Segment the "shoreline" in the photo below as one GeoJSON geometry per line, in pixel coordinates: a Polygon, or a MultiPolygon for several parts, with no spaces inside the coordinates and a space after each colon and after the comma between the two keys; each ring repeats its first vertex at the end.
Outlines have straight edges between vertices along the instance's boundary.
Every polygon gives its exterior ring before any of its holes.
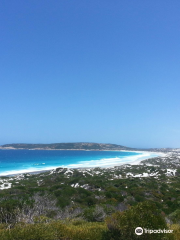
{"type": "Polygon", "coordinates": [[[104,169],[105,168],[112,168],[128,164],[131,165],[139,165],[141,161],[157,157],[162,157],[166,155],[166,154],[162,152],[158,152],[138,151],[132,151],[120,150],[126,152],[130,152],[141,153],[141,155],[129,156],[130,157],[120,158],[107,158],[99,160],[83,161],[81,161],[75,164],[71,164],[64,166],[66,165],[48,167],[41,170],[39,169],[23,169],[18,171],[14,170],[8,171],[5,173],[0,174],[0,177],[9,177],[24,174],[39,174],[44,172],[51,171],[58,168],[77,169],[100,168],[104,169]],[[85,165],[87,166],[82,166],[85,165]]]}

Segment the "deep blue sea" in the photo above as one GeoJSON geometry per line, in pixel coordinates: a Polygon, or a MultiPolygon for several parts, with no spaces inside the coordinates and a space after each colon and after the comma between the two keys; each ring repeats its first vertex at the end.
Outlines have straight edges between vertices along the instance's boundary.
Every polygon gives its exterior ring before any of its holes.
{"type": "Polygon", "coordinates": [[[126,163],[131,163],[131,162],[143,157],[144,153],[137,152],[113,151],[85,151],[75,150],[77,151],[69,150],[71,151],[65,150],[0,150],[0,175],[6,175],[30,172],[40,171],[53,169],[59,167],[77,168],[82,167],[87,167],[85,168],[94,167],[106,167],[115,166],[126,163]]]}

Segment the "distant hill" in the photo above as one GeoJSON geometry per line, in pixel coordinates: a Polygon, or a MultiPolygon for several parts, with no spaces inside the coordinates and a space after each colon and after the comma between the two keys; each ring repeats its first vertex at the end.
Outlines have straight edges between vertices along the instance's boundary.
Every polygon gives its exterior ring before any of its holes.
{"type": "Polygon", "coordinates": [[[131,148],[115,144],[111,144],[93,143],[86,143],[82,142],[80,143],[62,143],[44,144],[23,144],[25,143],[17,144],[6,144],[1,146],[0,148],[3,149],[29,149],[48,150],[133,150],[133,148],[131,148]]]}

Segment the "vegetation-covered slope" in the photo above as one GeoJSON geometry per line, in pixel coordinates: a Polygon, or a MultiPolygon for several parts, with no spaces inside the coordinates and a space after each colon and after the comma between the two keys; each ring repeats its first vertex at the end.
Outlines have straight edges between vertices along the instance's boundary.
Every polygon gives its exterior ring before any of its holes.
{"type": "Polygon", "coordinates": [[[43,144],[26,144],[22,143],[24,144],[6,144],[1,146],[2,149],[6,149],[10,148],[15,149],[48,149],[61,150],[59,149],[68,150],[78,150],[76,149],[83,150],[127,150],[132,148],[125,147],[120,145],[112,144],[91,143],[61,143],[43,144]]]}
{"type": "Polygon", "coordinates": [[[180,156],[178,151],[169,153],[166,157],[145,160],[139,165],[125,165],[117,167],[105,169],[98,168],[86,169],[72,169],[58,168],[54,170],[37,174],[23,174],[11,177],[1,177],[0,192],[0,218],[1,228],[0,233],[1,239],[107,239],[138,239],[134,232],[135,227],[142,226],[150,229],[165,228],[174,229],[174,235],[157,235],[143,234],[142,239],[169,239],[175,237],[175,239],[180,239],[179,231],[180,215],[180,156]],[[139,209],[143,209],[141,218],[137,217],[139,209]],[[154,221],[159,223],[159,226],[152,225],[154,221]],[[49,236],[46,231],[51,232],[49,236]],[[94,231],[97,235],[91,233],[94,231]],[[8,228],[12,229],[7,231],[8,228]]]}

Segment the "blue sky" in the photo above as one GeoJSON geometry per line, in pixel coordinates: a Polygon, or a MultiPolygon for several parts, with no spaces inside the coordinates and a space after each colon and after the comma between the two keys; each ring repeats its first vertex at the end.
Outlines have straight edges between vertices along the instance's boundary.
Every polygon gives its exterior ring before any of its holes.
{"type": "Polygon", "coordinates": [[[23,1],[1,0],[0,5],[0,64],[1,68],[0,79],[0,144],[13,143],[44,143],[67,142],[89,142],[114,143],[132,147],[180,147],[180,9],[180,1],[154,0],[128,0],[100,1],[96,0],[86,1],[81,0],[75,1],[39,0],[23,1]]]}

